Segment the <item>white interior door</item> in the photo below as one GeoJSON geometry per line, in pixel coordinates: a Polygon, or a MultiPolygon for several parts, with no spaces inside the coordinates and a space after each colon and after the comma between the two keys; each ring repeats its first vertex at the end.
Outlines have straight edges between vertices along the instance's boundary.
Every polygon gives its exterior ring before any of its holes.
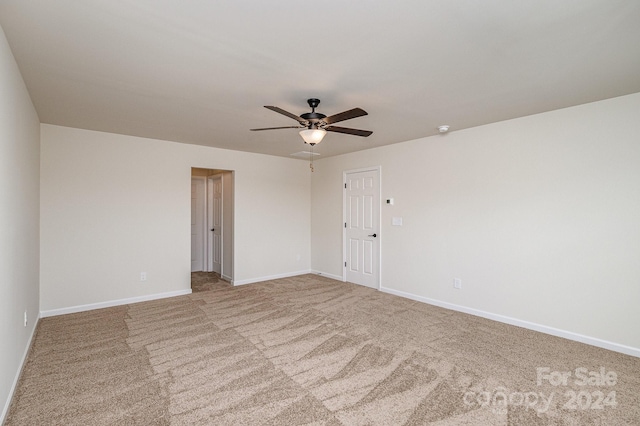
{"type": "Polygon", "coordinates": [[[344,176],[345,189],[344,208],[345,227],[344,231],[345,277],[347,281],[358,284],[378,289],[379,285],[380,237],[380,176],[379,169],[372,169],[360,171],[346,172],[344,176]]]}
{"type": "Polygon", "coordinates": [[[191,272],[204,271],[205,233],[205,177],[192,177],[191,192],[191,272]]]}
{"type": "Polygon", "coordinates": [[[208,178],[208,221],[208,254],[208,270],[222,274],[222,260],[223,216],[223,196],[222,175],[216,175],[208,178]]]}

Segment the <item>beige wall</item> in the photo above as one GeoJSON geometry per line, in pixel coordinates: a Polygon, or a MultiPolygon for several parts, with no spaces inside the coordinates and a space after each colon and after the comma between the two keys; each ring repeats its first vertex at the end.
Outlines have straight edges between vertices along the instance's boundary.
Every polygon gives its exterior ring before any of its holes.
{"type": "Polygon", "coordinates": [[[3,421],[18,374],[38,317],[39,293],[39,133],[39,120],[4,34],[0,28],[0,231],[0,340],[2,348],[0,352],[0,402],[1,406],[0,423],[3,421]],[[28,326],[24,327],[24,311],[28,313],[28,326]]]}
{"type": "Polygon", "coordinates": [[[381,225],[382,262],[382,286],[394,292],[519,321],[610,342],[640,350],[640,178],[640,93],[613,99],[408,142],[317,161],[312,180],[312,270],[342,277],[342,174],[344,170],[381,165],[382,199],[394,197],[395,206],[382,205],[381,225]],[[403,227],[391,226],[393,216],[404,218],[403,227]],[[462,291],[453,289],[453,278],[462,279],[462,291]]]}
{"type": "Polygon", "coordinates": [[[242,283],[308,271],[310,267],[310,194],[310,178],[307,164],[297,160],[62,127],[42,124],[41,212],[41,310],[48,311],[157,294],[186,291],[190,288],[190,183],[192,167],[234,170],[234,225],[234,281],[242,283]],[[149,280],[140,283],[140,272],[146,272],[149,280]]]}

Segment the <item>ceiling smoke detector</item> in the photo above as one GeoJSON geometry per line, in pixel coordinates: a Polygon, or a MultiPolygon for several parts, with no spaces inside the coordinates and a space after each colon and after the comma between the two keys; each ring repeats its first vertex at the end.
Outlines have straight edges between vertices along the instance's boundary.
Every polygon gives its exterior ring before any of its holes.
{"type": "Polygon", "coordinates": [[[449,130],[450,125],[442,125],[438,126],[439,133],[447,133],[449,130]]]}

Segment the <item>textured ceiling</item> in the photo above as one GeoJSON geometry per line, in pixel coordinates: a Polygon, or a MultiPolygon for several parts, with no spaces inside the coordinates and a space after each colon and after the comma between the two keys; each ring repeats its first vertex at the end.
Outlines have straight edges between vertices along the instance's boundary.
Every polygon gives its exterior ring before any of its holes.
{"type": "Polygon", "coordinates": [[[307,97],[321,98],[320,112],[329,115],[360,106],[370,115],[339,124],[375,132],[368,138],[330,133],[315,149],[324,157],[434,135],[439,124],[449,124],[452,131],[640,91],[640,2],[633,0],[430,1],[342,1],[306,2],[298,0],[191,1],[123,0],[0,0],[0,21],[22,73],[41,121],[46,123],[283,156],[308,149],[294,129],[250,133],[249,128],[296,125],[295,121],[262,107],[271,104],[297,114],[308,112],[307,97]]]}

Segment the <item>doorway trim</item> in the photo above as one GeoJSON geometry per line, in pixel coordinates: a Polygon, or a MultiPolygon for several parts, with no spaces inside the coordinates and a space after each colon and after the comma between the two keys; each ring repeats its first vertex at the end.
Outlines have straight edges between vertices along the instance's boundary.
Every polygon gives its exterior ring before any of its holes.
{"type": "Polygon", "coordinates": [[[343,198],[342,237],[343,242],[342,247],[343,256],[342,275],[342,281],[346,283],[347,272],[347,268],[346,264],[347,260],[347,201],[346,197],[347,193],[346,189],[347,181],[347,176],[351,174],[363,172],[373,171],[377,172],[378,182],[378,194],[376,194],[378,198],[378,222],[376,225],[376,229],[378,229],[378,263],[375,267],[377,270],[377,278],[376,289],[381,290],[381,279],[382,249],[381,222],[382,204],[381,200],[382,188],[382,180],[381,165],[348,170],[343,171],[343,183],[342,188],[343,198]]]}
{"type": "Polygon", "coordinates": [[[208,260],[209,250],[207,236],[211,227],[208,226],[209,220],[209,192],[207,187],[209,182],[209,177],[215,177],[220,176],[222,184],[221,190],[222,194],[222,209],[221,213],[222,225],[220,229],[223,234],[223,239],[221,242],[221,278],[229,282],[234,285],[235,256],[234,245],[235,223],[235,171],[228,169],[214,168],[199,166],[191,166],[191,178],[198,177],[204,180],[205,185],[204,192],[204,199],[205,203],[204,214],[205,222],[204,233],[204,259],[202,271],[211,273],[208,260]]]}
{"type": "MultiPolygon", "coordinates": [[[[198,249],[200,252],[200,266],[198,267],[200,271],[206,271],[207,265],[207,202],[206,198],[207,194],[207,182],[205,177],[199,176],[192,176],[191,179],[192,185],[196,182],[196,199],[200,199],[202,203],[201,211],[197,205],[193,207],[200,210],[199,215],[196,210],[196,229],[197,235],[201,238],[202,244],[198,249]],[[201,221],[199,224],[197,218],[201,217],[201,221]]],[[[193,272],[193,253],[191,253],[191,257],[192,261],[191,265],[191,269],[193,272]]],[[[193,241],[191,244],[193,250],[193,241]]],[[[194,212],[191,213],[193,216],[194,212]]]]}
{"type": "Polygon", "coordinates": [[[220,254],[220,276],[223,277],[224,267],[224,240],[225,236],[224,229],[224,188],[222,178],[222,174],[217,174],[206,177],[206,201],[207,205],[206,224],[206,272],[214,272],[214,236],[210,230],[213,225],[214,227],[214,204],[213,200],[214,192],[214,181],[218,180],[220,184],[220,204],[219,208],[220,224],[220,248],[219,246],[220,254]]]}

